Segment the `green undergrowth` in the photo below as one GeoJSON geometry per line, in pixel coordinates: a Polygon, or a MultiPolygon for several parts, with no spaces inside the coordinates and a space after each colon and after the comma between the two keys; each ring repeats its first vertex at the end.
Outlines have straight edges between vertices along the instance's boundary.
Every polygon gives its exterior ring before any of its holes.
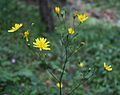
{"type": "MultiPolygon", "coordinates": [[[[61,68],[60,66],[61,60],[61,56],[63,52],[63,49],[60,44],[60,38],[59,34],[67,32],[63,27],[64,22],[61,23],[57,20],[55,31],[54,33],[47,33],[43,32],[45,28],[40,20],[38,8],[32,5],[28,5],[24,2],[20,2],[13,0],[14,1],[6,0],[0,0],[0,7],[1,10],[0,15],[0,47],[0,95],[8,94],[9,95],[56,95],[58,91],[56,87],[56,83],[52,77],[47,71],[48,67],[52,71],[59,77],[59,72],[61,72],[61,68]],[[26,30],[24,29],[29,29],[31,38],[30,43],[37,37],[43,36],[50,40],[51,44],[52,51],[48,55],[49,57],[47,61],[48,66],[43,63],[36,52],[31,51],[32,47],[26,46],[26,42],[22,38],[20,34],[14,33],[8,33],[7,31],[15,22],[24,24],[23,30],[21,32],[26,30]],[[35,24],[31,27],[32,22],[35,24]]],[[[81,42],[85,42],[85,44],[78,53],[73,56],[70,60],[68,66],[67,64],[67,69],[66,73],[64,77],[64,86],[70,87],[65,89],[70,91],[70,88],[75,86],[81,80],[79,80],[82,75],[82,70],[78,66],[79,63],[82,62],[85,64],[85,70],[91,70],[93,65],[95,65],[97,69],[95,75],[85,83],[81,84],[81,86],[75,91],[74,95],[102,95],[100,94],[107,95],[120,95],[120,75],[119,77],[120,69],[119,71],[120,55],[120,27],[111,23],[107,23],[107,22],[90,17],[88,21],[76,27],[75,30],[78,34],[76,39],[71,43],[74,47],[78,47],[81,42]],[[104,62],[113,66],[113,72],[106,72],[103,67],[104,62]]],[[[55,19],[59,19],[56,16],[55,19]]]]}

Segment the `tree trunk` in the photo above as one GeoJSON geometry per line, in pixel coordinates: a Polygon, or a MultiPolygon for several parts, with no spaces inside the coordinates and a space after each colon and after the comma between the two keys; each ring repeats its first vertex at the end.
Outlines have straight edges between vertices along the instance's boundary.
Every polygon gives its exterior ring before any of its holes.
{"type": "Polygon", "coordinates": [[[51,12],[50,4],[49,0],[39,0],[39,4],[40,14],[42,18],[42,20],[46,26],[46,30],[47,32],[51,32],[54,31],[54,23],[52,15],[52,10],[51,12]]]}
{"type": "Polygon", "coordinates": [[[42,22],[46,27],[46,31],[49,32],[53,32],[54,30],[54,23],[51,9],[53,7],[50,7],[54,4],[60,5],[64,6],[66,4],[66,0],[60,0],[60,2],[59,2],[56,0],[26,0],[27,2],[33,4],[33,3],[37,3],[38,2],[40,14],[42,21],[42,22]]]}

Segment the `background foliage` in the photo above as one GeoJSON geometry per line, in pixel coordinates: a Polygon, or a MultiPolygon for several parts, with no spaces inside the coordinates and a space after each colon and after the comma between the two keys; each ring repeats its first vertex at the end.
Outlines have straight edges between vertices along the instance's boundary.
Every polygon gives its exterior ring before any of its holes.
{"type": "MultiPolygon", "coordinates": [[[[35,7],[35,5],[28,5],[27,3],[15,0],[0,0],[0,95],[52,95],[56,95],[58,90],[54,81],[53,77],[46,71],[49,67],[51,71],[55,71],[57,75],[61,70],[60,66],[61,53],[62,47],[59,46],[59,41],[56,40],[60,37],[57,34],[57,33],[66,32],[65,29],[61,30],[64,22],[60,23],[55,16],[56,24],[56,33],[50,33],[52,34],[41,33],[45,30],[40,20],[38,7],[35,7]],[[43,61],[39,58],[37,53],[33,53],[19,34],[10,34],[6,31],[16,22],[24,23],[25,27],[29,29],[31,33],[31,43],[35,38],[44,34],[50,40],[52,45],[53,51],[48,54],[49,58],[47,61],[48,66],[45,65],[43,61]],[[34,26],[31,26],[31,23],[35,23],[34,26]]],[[[89,79],[87,83],[82,83],[78,90],[75,91],[74,95],[120,95],[120,78],[119,74],[120,72],[119,68],[120,64],[120,36],[119,38],[120,32],[120,28],[117,23],[119,20],[119,11],[118,13],[120,3],[119,0],[115,0],[115,2],[112,0],[96,0],[95,5],[90,7],[91,10],[93,7],[99,9],[111,8],[115,7],[117,11],[116,17],[117,21],[113,23],[110,23],[101,19],[96,19],[95,17],[91,17],[88,21],[80,26],[76,27],[76,31],[79,32],[78,36],[72,44],[75,48],[82,40],[86,43],[84,47],[82,47],[78,54],[72,57],[67,67],[67,71],[65,75],[64,82],[64,86],[68,86],[69,88],[66,88],[66,90],[70,90],[70,86],[73,87],[79,82],[82,75],[86,70],[91,70],[94,64],[97,69],[96,73],[95,71],[95,76],[89,79]],[[111,64],[113,68],[113,72],[106,72],[103,67],[104,62],[111,64]],[[78,65],[82,61],[85,65],[84,69],[79,68],[78,65]]]]}

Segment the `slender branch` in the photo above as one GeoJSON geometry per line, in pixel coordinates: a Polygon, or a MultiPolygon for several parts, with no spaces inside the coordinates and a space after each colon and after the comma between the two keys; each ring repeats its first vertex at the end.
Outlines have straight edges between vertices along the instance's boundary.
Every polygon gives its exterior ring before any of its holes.
{"type": "Polygon", "coordinates": [[[55,75],[48,69],[47,70],[54,79],[58,82],[59,81],[55,75]]]}
{"type": "Polygon", "coordinates": [[[76,87],[72,89],[70,93],[66,94],[68,95],[71,95],[76,89],[80,87],[81,83],[79,83],[76,87]]]}
{"type": "Polygon", "coordinates": [[[78,33],[74,34],[76,35],[73,35],[72,39],[71,37],[72,41],[77,35],[78,37],[78,33]]]}
{"type": "MultiPolygon", "coordinates": [[[[70,95],[78,88],[79,88],[82,83],[81,82],[77,85],[67,94],[65,95],[70,95]]],[[[87,80],[91,78],[94,74],[96,70],[94,68],[94,71],[90,77],[89,76],[85,82],[87,82],[87,80]]],[[[83,80],[83,82],[84,82],[84,81],[83,80]]]]}
{"type": "Polygon", "coordinates": [[[60,95],[62,95],[62,90],[61,86],[62,80],[66,66],[66,64],[68,60],[67,56],[68,58],[67,54],[68,55],[67,49],[68,45],[68,34],[66,39],[67,43],[67,44],[65,48],[65,55],[66,55],[64,64],[62,69],[62,73],[61,73],[59,82],[60,84],[60,95]]]}
{"type": "MultiPolygon", "coordinates": [[[[59,81],[55,75],[48,69],[47,70],[54,79],[58,82],[59,81]]],[[[45,63],[47,66],[46,62],[45,63]]]]}
{"type": "Polygon", "coordinates": [[[81,49],[81,47],[79,48],[73,52],[73,53],[68,56],[69,59],[71,57],[81,49]]]}
{"type": "Polygon", "coordinates": [[[63,95],[61,94],[62,92],[61,86],[62,80],[62,79],[65,69],[67,61],[67,57],[66,59],[63,67],[63,70],[60,77],[60,95],[63,95]]]}

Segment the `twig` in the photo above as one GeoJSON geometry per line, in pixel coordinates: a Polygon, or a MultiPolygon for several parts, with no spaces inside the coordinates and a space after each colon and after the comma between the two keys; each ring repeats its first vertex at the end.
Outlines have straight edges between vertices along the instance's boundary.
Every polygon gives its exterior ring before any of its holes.
{"type": "MultiPolygon", "coordinates": [[[[59,82],[60,84],[60,95],[62,95],[62,91],[61,86],[62,80],[64,73],[67,61],[68,61],[68,60],[67,56],[68,58],[67,53],[68,55],[67,50],[68,42],[65,48],[65,54],[66,56],[65,61],[63,66],[62,73],[61,73],[59,82]]],[[[67,37],[66,41],[68,41],[68,34],[67,37]]]]}
{"type": "Polygon", "coordinates": [[[59,81],[55,75],[48,69],[47,70],[54,79],[58,82],[59,81]]]}
{"type": "MultiPolygon", "coordinates": [[[[67,94],[65,95],[70,95],[78,88],[79,88],[82,83],[81,82],[76,86],[67,94]]],[[[90,77],[88,79],[87,77],[86,83],[87,81],[87,80],[93,76],[95,72],[95,69],[94,71],[90,77]]],[[[84,82],[84,81],[83,80],[83,82],[84,82]]]]}

